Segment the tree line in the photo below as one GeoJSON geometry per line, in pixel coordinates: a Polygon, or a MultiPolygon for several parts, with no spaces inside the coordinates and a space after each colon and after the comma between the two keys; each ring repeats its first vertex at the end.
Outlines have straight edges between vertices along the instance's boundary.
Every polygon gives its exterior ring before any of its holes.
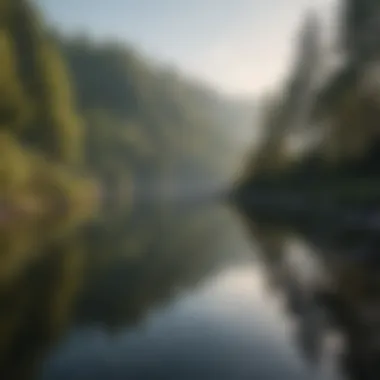
{"type": "Polygon", "coordinates": [[[339,6],[335,22],[337,32],[327,40],[323,37],[321,20],[316,12],[311,11],[307,13],[300,30],[292,68],[285,81],[275,93],[263,95],[262,102],[260,124],[262,133],[260,148],[251,153],[244,175],[240,182],[247,184],[266,177],[277,178],[282,181],[296,181],[298,185],[303,184],[310,180],[321,184],[343,178],[350,179],[358,176],[376,179],[376,168],[379,161],[379,138],[377,121],[380,109],[378,79],[379,46],[378,33],[380,8],[376,1],[341,0],[339,6]]]}
{"type": "Polygon", "coordinates": [[[181,181],[216,181],[225,176],[229,160],[228,153],[229,142],[220,129],[225,119],[232,120],[239,115],[234,106],[213,91],[184,77],[173,70],[151,63],[130,47],[112,41],[101,43],[82,36],[70,38],[48,28],[34,4],[27,0],[0,0],[0,245],[2,252],[0,263],[0,306],[3,311],[0,326],[0,377],[16,379],[30,378],[39,369],[47,349],[73,324],[100,323],[115,328],[140,320],[153,304],[171,296],[174,290],[196,281],[203,274],[206,257],[201,253],[213,242],[203,224],[218,229],[218,219],[211,212],[188,205],[183,209],[161,200],[160,185],[165,183],[179,191],[181,181]]]}

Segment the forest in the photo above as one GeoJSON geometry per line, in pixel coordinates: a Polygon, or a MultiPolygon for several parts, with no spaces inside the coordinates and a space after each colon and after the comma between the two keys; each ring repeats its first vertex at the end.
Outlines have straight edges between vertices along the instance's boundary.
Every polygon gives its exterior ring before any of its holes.
{"type": "Polygon", "coordinates": [[[196,281],[206,269],[205,257],[190,254],[199,244],[205,249],[209,243],[209,229],[220,229],[218,217],[204,207],[194,207],[193,203],[182,209],[169,199],[180,196],[189,183],[199,183],[213,196],[230,182],[242,154],[231,142],[231,125],[250,121],[253,114],[253,104],[236,102],[170,68],[153,63],[130,46],[112,41],[98,42],[86,36],[69,37],[59,33],[45,21],[35,3],[27,0],[0,0],[0,147],[1,151],[0,168],[0,306],[4,311],[0,317],[0,378],[29,379],[39,365],[45,351],[71,324],[100,323],[113,330],[129,323],[137,323],[152,304],[162,302],[186,282],[196,281]]]}
{"type": "Polygon", "coordinates": [[[326,312],[329,328],[342,332],[346,345],[338,360],[345,376],[351,379],[373,379],[379,377],[379,351],[372,339],[378,332],[378,317],[366,311],[378,308],[379,294],[378,276],[380,179],[378,169],[380,162],[379,118],[380,114],[379,59],[380,3],[376,0],[340,0],[338,4],[332,30],[326,42],[326,31],[319,14],[313,11],[307,13],[300,27],[291,68],[284,82],[273,92],[262,97],[260,121],[261,137],[258,149],[252,150],[242,175],[238,178],[232,198],[248,224],[258,245],[271,288],[284,294],[288,308],[303,330],[301,345],[314,363],[319,361],[324,330],[308,324],[309,316],[319,314],[315,310],[326,312]],[[323,269],[323,281],[302,281],[294,268],[289,269],[289,237],[305,243],[314,250],[310,255],[323,269]]]}
{"type": "Polygon", "coordinates": [[[380,109],[378,80],[379,76],[379,41],[377,37],[379,28],[379,5],[377,1],[341,0],[334,23],[335,30],[326,42],[324,27],[318,14],[312,10],[306,15],[300,28],[292,66],[287,78],[274,93],[263,95],[260,120],[261,136],[260,148],[252,152],[243,176],[239,180],[241,189],[259,186],[277,186],[281,189],[304,190],[310,193],[330,194],[336,196],[336,200],[346,196],[353,201],[364,195],[359,189],[364,187],[368,190],[363,200],[373,200],[379,185],[377,169],[380,157],[379,130],[377,123],[380,109]],[[362,186],[358,186],[358,177],[362,186]]]}
{"type": "MultiPolygon", "coordinates": [[[[112,331],[128,324],[139,323],[152,305],[162,303],[189,283],[197,282],[210,267],[202,252],[222,230],[219,215],[203,204],[179,206],[167,199],[180,195],[188,183],[199,183],[216,199],[234,177],[237,183],[232,195],[242,198],[255,195],[263,206],[261,194],[288,194],[312,205],[316,199],[327,203],[370,205],[377,201],[380,183],[376,169],[380,158],[377,121],[380,107],[376,83],[379,52],[377,36],[379,6],[376,0],[341,0],[337,35],[329,45],[323,39],[321,21],[316,13],[308,12],[301,26],[292,68],[284,83],[273,93],[263,95],[260,104],[260,141],[252,151],[241,176],[238,163],[243,153],[230,142],[238,124],[252,122],[257,105],[255,101],[243,103],[236,102],[170,68],[152,62],[130,46],[114,41],[98,42],[85,35],[68,37],[50,27],[34,4],[27,0],[0,0],[0,147],[2,154],[0,162],[0,307],[7,311],[0,315],[0,378],[28,379],[48,349],[70,325],[97,323],[112,331]]],[[[283,245],[283,234],[254,225],[255,237],[265,252],[276,254],[283,245]]]]}
{"type": "Polygon", "coordinates": [[[59,235],[90,219],[123,223],[143,203],[149,203],[168,194],[180,193],[187,183],[204,181],[206,187],[227,182],[236,166],[238,155],[226,132],[229,124],[252,114],[250,105],[237,104],[199,83],[194,82],[172,69],[153,64],[131,47],[112,41],[99,43],[86,36],[66,37],[47,25],[33,2],[2,0],[0,49],[2,57],[0,111],[2,129],[0,137],[3,155],[1,162],[1,190],[4,217],[0,224],[5,245],[21,253],[8,255],[11,262],[28,250],[29,239],[11,239],[8,229],[15,231],[14,225],[35,236],[34,229],[44,230],[47,225],[52,229],[52,235],[59,235]]]}

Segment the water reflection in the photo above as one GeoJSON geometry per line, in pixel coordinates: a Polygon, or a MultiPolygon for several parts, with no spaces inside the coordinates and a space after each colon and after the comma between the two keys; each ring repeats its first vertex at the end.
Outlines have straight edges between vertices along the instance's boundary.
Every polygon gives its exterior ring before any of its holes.
{"type": "Polygon", "coordinates": [[[222,269],[204,284],[189,294],[174,301],[169,306],[150,314],[139,329],[126,328],[110,339],[101,327],[96,327],[73,331],[70,337],[48,363],[45,369],[44,379],[114,378],[145,379],[157,378],[168,379],[176,378],[187,379],[211,379],[215,378],[228,379],[268,378],[275,379],[289,378],[300,378],[307,373],[293,351],[289,353],[283,326],[277,324],[273,329],[276,318],[273,310],[264,310],[263,300],[257,297],[257,275],[253,268],[239,267],[232,269],[222,269]]]}
{"type": "Polygon", "coordinates": [[[320,370],[309,368],[292,344],[289,325],[275,299],[268,298],[261,273],[248,232],[231,210],[211,204],[188,204],[165,206],[153,204],[143,206],[131,217],[108,220],[97,220],[67,233],[63,238],[50,242],[20,276],[2,289],[1,373],[3,379],[102,379],[107,378],[128,379],[195,379],[249,379],[253,378],[284,379],[309,379],[321,376],[320,370]]]}
{"type": "Polygon", "coordinates": [[[253,206],[243,209],[247,222],[259,246],[271,289],[280,292],[285,298],[285,303],[289,311],[297,318],[297,343],[311,361],[318,362],[323,356],[327,341],[333,334],[339,336],[343,343],[334,353],[335,359],[346,376],[351,379],[377,379],[380,373],[379,363],[378,328],[379,324],[378,303],[378,293],[379,287],[378,276],[377,253],[379,248],[377,232],[370,221],[374,221],[375,211],[351,207],[339,211],[335,210],[328,218],[321,217],[317,208],[309,208],[302,213],[280,212],[266,212],[253,206]],[[357,223],[364,218],[366,223],[357,223]]]}

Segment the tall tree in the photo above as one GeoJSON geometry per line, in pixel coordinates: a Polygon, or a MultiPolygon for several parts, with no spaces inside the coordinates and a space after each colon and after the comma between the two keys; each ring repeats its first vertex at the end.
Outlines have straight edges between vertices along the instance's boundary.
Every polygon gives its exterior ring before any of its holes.
{"type": "Polygon", "coordinates": [[[295,129],[301,126],[303,127],[307,122],[306,116],[309,112],[312,96],[314,92],[315,84],[319,73],[321,57],[321,33],[319,20],[315,12],[309,12],[306,16],[303,24],[300,30],[298,50],[296,53],[293,71],[291,75],[286,89],[287,93],[284,108],[284,122],[290,124],[287,126],[295,129]]]}
{"type": "MultiPolygon", "coordinates": [[[[31,2],[27,0],[2,0],[8,4],[8,16],[3,24],[5,34],[0,47],[9,57],[5,56],[3,66],[12,61],[15,73],[10,72],[14,77],[10,100],[15,99],[14,103],[18,105],[17,114],[24,116],[17,119],[17,128],[13,128],[12,122],[9,126],[24,143],[42,151],[52,159],[76,165],[80,160],[81,146],[81,128],[80,121],[75,111],[70,84],[66,69],[56,48],[46,35],[41,21],[31,2]],[[7,47],[4,38],[8,36],[10,40],[7,47]],[[22,94],[18,89],[18,82],[22,87],[22,94]]],[[[12,109],[9,105],[6,109],[9,113],[12,109]]]]}
{"type": "MultiPolygon", "coordinates": [[[[266,157],[264,166],[270,163],[271,168],[284,162],[284,156],[286,148],[286,140],[289,135],[301,128],[305,128],[308,122],[307,117],[310,108],[316,80],[318,75],[320,58],[320,26],[318,18],[314,12],[308,13],[300,30],[299,39],[299,43],[295,58],[293,70],[287,83],[281,100],[272,101],[264,107],[263,127],[265,136],[258,157],[266,157]]],[[[258,165],[261,167],[262,163],[258,165]]]]}
{"type": "Polygon", "coordinates": [[[343,44],[350,58],[356,60],[365,58],[373,52],[373,42],[376,43],[373,38],[378,31],[380,24],[379,20],[380,10],[380,4],[378,0],[344,0],[343,23],[343,44]]]}

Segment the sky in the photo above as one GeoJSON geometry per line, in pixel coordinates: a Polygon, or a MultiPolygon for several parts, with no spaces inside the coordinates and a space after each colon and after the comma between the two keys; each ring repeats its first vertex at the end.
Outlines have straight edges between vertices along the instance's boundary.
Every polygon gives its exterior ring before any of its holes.
{"type": "Polygon", "coordinates": [[[325,16],[334,0],[35,0],[40,6],[48,21],[67,33],[83,32],[101,39],[110,37],[127,42],[137,47],[154,59],[175,66],[188,75],[201,80],[228,94],[235,95],[257,94],[272,88],[283,77],[290,62],[294,45],[293,41],[305,11],[312,7],[317,9],[325,16]]]}

